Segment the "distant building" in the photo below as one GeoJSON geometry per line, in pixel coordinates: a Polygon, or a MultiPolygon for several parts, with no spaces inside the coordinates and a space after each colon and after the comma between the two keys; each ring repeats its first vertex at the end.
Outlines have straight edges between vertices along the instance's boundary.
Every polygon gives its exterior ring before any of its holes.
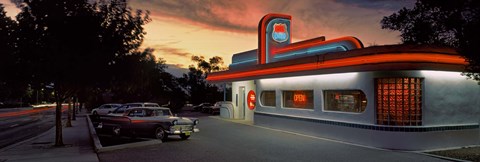
{"type": "Polygon", "coordinates": [[[480,88],[475,81],[468,80],[461,74],[466,64],[465,60],[452,49],[425,46],[399,45],[380,46],[364,48],[360,40],[353,37],[346,37],[327,41],[322,37],[291,44],[290,15],[268,14],[259,23],[259,49],[233,55],[229,71],[211,73],[206,80],[216,83],[232,82],[232,91],[233,115],[224,117],[253,121],[257,125],[290,131],[358,144],[382,148],[408,150],[421,150],[472,145],[478,145],[480,141],[480,88]]]}

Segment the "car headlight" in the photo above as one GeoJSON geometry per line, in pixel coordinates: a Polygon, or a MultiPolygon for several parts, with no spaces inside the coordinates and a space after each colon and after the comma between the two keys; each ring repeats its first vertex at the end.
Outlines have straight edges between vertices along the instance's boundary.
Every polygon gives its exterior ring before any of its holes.
{"type": "Polygon", "coordinates": [[[194,123],[194,125],[197,125],[199,122],[199,120],[195,120],[194,123]]]}
{"type": "Polygon", "coordinates": [[[179,121],[176,120],[172,121],[173,126],[174,125],[177,125],[179,123],[177,122],[179,121]]]}

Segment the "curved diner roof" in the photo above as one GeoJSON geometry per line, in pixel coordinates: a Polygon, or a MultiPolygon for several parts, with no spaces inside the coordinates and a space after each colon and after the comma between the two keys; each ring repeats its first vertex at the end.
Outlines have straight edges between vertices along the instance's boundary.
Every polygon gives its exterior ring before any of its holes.
{"type": "Polygon", "coordinates": [[[233,69],[209,74],[207,80],[210,82],[228,82],[268,78],[313,75],[352,72],[378,71],[415,70],[431,70],[454,71],[463,71],[467,63],[463,57],[459,55],[456,51],[450,48],[443,48],[420,45],[389,45],[385,46],[379,46],[363,48],[342,52],[338,52],[315,55],[299,58],[265,64],[259,64],[237,69],[233,69]]]}

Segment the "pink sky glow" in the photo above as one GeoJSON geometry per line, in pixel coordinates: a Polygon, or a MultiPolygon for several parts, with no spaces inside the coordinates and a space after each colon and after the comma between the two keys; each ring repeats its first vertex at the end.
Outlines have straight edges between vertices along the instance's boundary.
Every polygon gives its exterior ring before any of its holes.
{"type": "MultiPolygon", "coordinates": [[[[135,9],[149,10],[153,21],[146,25],[146,38],[142,47],[155,48],[155,57],[165,59],[171,70],[188,67],[192,63],[189,58],[193,55],[201,55],[207,57],[220,56],[224,58],[226,65],[230,64],[232,54],[257,48],[257,30],[259,20],[268,13],[279,13],[292,15],[292,30],[293,42],[324,36],[327,40],[345,36],[354,36],[360,39],[366,47],[373,45],[395,44],[400,43],[399,33],[381,29],[380,20],[404,7],[411,8],[414,4],[414,0],[297,0],[293,1],[288,0],[175,0],[129,0],[129,5],[135,9]]],[[[19,10],[8,0],[0,0],[4,4],[9,16],[15,15],[19,10]]]]}

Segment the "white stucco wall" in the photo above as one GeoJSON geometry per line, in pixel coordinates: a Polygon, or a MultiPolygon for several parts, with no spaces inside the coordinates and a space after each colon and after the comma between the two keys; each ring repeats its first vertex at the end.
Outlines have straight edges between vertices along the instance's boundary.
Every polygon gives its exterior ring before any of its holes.
{"type": "Polygon", "coordinates": [[[420,71],[421,75],[425,77],[424,84],[425,93],[424,104],[424,125],[444,125],[457,124],[476,123],[480,123],[480,85],[478,85],[476,81],[466,79],[466,77],[462,76],[460,72],[449,72],[427,71],[420,71]]]}
{"type": "MultiPolygon", "coordinates": [[[[266,79],[260,79],[256,81],[257,104],[256,111],[270,113],[283,114],[293,116],[334,120],[364,124],[375,124],[375,102],[374,79],[382,77],[419,77],[424,79],[423,84],[423,93],[422,118],[424,126],[474,123],[480,123],[480,86],[474,81],[468,80],[458,72],[421,71],[418,70],[414,71],[398,71],[360,72],[322,75],[313,75],[297,77],[293,77],[266,79]],[[367,98],[367,103],[366,110],[362,113],[354,113],[328,112],[324,111],[323,90],[362,90],[365,94],[367,98]],[[283,108],[281,99],[283,90],[314,90],[314,110],[309,110],[283,108]],[[260,105],[260,93],[265,90],[276,90],[276,107],[267,107],[260,105]]],[[[238,93],[238,87],[242,82],[233,85],[233,93],[238,93]]],[[[253,85],[251,84],[242,83],[245,85],[253,85]]],[[[234,98],[235,94],[231,97],[234,98]]]]}

